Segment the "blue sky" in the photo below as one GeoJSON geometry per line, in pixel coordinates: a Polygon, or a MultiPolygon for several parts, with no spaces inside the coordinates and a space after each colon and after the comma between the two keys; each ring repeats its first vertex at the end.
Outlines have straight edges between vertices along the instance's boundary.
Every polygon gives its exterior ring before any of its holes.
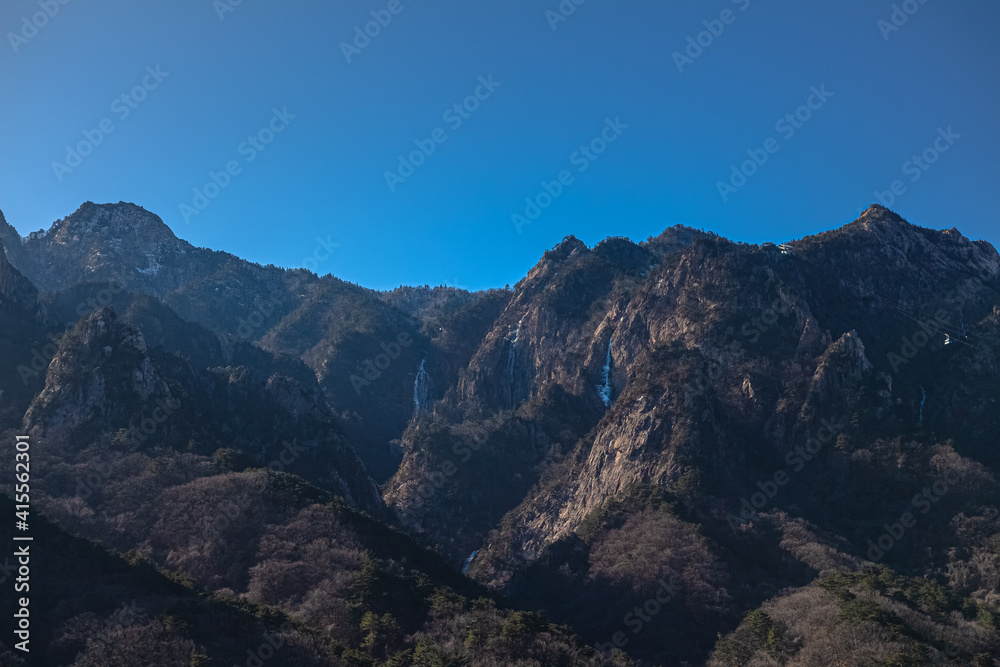
{"type": "Polygon", "coordinates": [[[918,225],[951,228],[998,244],[998,86],[1000,3],[961,0],[895,3],[861,0],[835,2],[587,0],[563,17],[558,0],[352,0],[348,2],[233,0],[166,2],[10,0],[0,8],[0,88],[4,91],[0,153],[0,209],[22,234],[48,226],[86,202],[135,202],[160,215],[182,239],[264,263],[301,267],[323,241],[339,244],[326,261],[308,267],[381,290],[401,284],[449,284],[475,289],[514,283],[560,238],[572,233],[589,244],[615,234],[641,240],[679,222],[750,242],[791,239],[844,224],[899,180],[891,207],[918,225]],[[66,148],[98,142],[78,163],[66,148]],[[398,160],[423,147],[428,156],[417,155],[412,172],[398,160]],[[213,174],[224,187],[208,189],[215,198],[197,199],[213,174]],[[933,164],[912,162],[926,151],[933,164]]]}

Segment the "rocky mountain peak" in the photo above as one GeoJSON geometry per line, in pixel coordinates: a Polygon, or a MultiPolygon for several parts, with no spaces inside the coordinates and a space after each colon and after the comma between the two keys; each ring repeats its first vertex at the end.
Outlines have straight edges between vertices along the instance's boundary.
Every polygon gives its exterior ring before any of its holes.
{"type": "MultiPolygon", "coordinates": [[[[163,268],[184,266],[183,256],[190,257],[196,248],[177,238],[166,224],[156,215],[134,204],[123,202],[115,204],[98,204],[87,202],[69,216],[56,222],[46,231],[29,234],[23,241],[20,258],[12,259],[42,292],[54,292],[85,280],[105,281],[114,280],[135,291],[144,291],[161,297],[163,290],[154,285],[163,268]]],[[[182,283],[186,276],[167,270],[173,283],[182,283]]]]}
{"type": "MultiPolygon", "coordinates": [[[[121,352],[125,350],[139,354],[147,353],[147,347],[141,332],[122,322],[113,308],[105,307],[97,310],[88,318],[82,321],[74,333],[77,337],[77,342],[84,347],[112,347],[113,351],[121,352]]],[[[106,355],[112,353],[105,350],[106,355]]]]}
{"type": "Polygon", "coordinates": [[[792,244],[799,256],[815,263],[847,261],[876,281],[917,285],[926,284],[932,280],[953,279],[968,273],[970,269],[984,276],[995,276],[1000,266],[1000,256],[992,245],[984,241],[972,242],[955,229],[942,231],[914,225],[897,214],[878,204],[873,204],[854,221],[840,228],[806,237],[792,244]]]}
{"type": "Polygon", "coordinates": [[[584,253],[588,252],[588,248],[586,244],[572,235],[568,235],[559,244],[544,254],[544,260],[558,262],[564,261],[574,255],[574,253],[584,253]]]}
{"type": "Polygon", "coordinates": [[[24,420],[26,427],[73,429],[84,424],[107,423],[135,414],[143,403],[156,398],[172,400],[168,387],[154,367],[141,333],[120,320],[112,308],[101,308],[80,322],[60,342],[58,351],[48,367],[45,386],[28,411],[24,420]]]}
{"type": "Polygon", "coordinates": [[[881,205],[876,203],[868,207],[854,222],[847,225],[843,229],[849,232],[861,232],[872,235],[884,242],[899,245],[906,245],[911,233],[919,229],[897,214],[881,205]]]}
{"type": "Polygon", "coordinates": [[[569,264],[573,259],[590,253],[588,246],[573,235],[569,235],[554,247],[544,253],[536,265],[530,270],[525,278],[525,285],[529,285],[554,272],[558,272],[561,268],[569,264]]]}
{"type": "Polygon", "coordinates": [[[83,235],[143,241],[148,244],[166,241],[177,241],[177,238],[166,224],[159,217],[143,208],[132,203],[122,202],[115,204],[96,204],[92,202],[86,202],[74,213],[53,225],[46,236],[53,235],[58,239],[70,240],[66,237],[83,235]]]}
{"type": "Polygon", "coordinates": [[[900,216],[894,212],[878,203],[873,203],[859,216],[858,221],[875,222],[879,222],[887,224],[909,224],[900,216]]]}
{"type": "Polygon", "coordinates": [[[665,230],[657,236],[648,238],[645,244],[655,255],[664,256],[676,252],[682,251],[692,246],[697,239],[706,238],[709,234],[685,225],[678,224],[665,230]]]}

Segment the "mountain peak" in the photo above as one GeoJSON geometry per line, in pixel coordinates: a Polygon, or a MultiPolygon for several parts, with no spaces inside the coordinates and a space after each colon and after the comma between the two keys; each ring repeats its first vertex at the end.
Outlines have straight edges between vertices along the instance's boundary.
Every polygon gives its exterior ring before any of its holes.
{"type": "MultiPolygon", "coordinates": [[[[156,215],[137,205],[126,202],[99,204],[87,201],[70,215],[56,222],[47,231],[30,233],[19,246],[19,255],[10,259],[43,292],[55,291],[84,280],[104,281],[114,279],[130,286],[141,285],[149,293],[160,294],[150,282],[162,269],[177,266],[177,259],[192,252],[194,248],[186,242],[177,238],[167,225],[156,215]]],[[[184,276],[171,274],[175,282],[183,280],[184,276]]]]}
{"type": "Polygon", "coordinates": [[[684,225],[678,224],[666,229],[657,236],[648,238],[645,244],[654,254],[664,256],[674,252],[682,251],[690,247],[697,240],[711,237],[715,235],[684,225]]]}
{"type": "Polygon", "coordinates": [[[23,418],[26,428],[40,427],[72,430],[84,424],[124,424],[148,401],[158,398],[168,403],[173,399],[170,390],[151,360],[142,333],[119,319],[113,308],[104,306],[80,320],[72,330],[60,340],[57,351],[48,366],[44,387],[23,418]]]}
{"type": "Polygon", "coordinates": [[[906,220],[896,213],[878,203],[873,203],[861,214],[855,222],[868,225],[888,225],[906,227],[912,226],[906,220]]]}
{"type": "Polygon", "coordinates": [[[568,258],[575,253],[585,253],[589,251],[587,245],[573,235],[568,235],[562,241],[550,250],[545,252],[543,256],[545,260],[560,262],[568,258]]]}
{"type": "Polygon", "coordinates": [[[73,214],[54,224],[46,235],[77,234],[82,233],[106,235],[110,234],[117,238],[140,236],[148,242],[177,240],[170,228],[156,215],[138,205],[128,202],[98,204],[88,201],[79,207],[73,214]]]}
{"type": "Polygon", "coordinates": [[[866,238],[870,241],[872,237],[883,243],[895,246],[906,246],[918,238],[919,234],[914,235],[920,228],[910,223],[896,213],[877,203],[873,203],[859,215],[857,219],[839,228],[804,237],[800,242],[826,242],[836,238],[866,238]]]}

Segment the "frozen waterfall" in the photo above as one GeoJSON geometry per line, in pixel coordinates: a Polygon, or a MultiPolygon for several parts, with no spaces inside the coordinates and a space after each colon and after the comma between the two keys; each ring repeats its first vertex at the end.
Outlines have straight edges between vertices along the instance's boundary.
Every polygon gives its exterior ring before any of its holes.
{"type": "Polygon", "coordinates": [[[508,381],[513,381],[517,347],[521,329],[521,321],[519,321],[515,329],[509,331],[507,338],[508,342],[508,354],[506,370],[508,381]]]}
{"type": "Polygon", "coordinates": [[[610,407],[612,403],[612,388],[610,376],[611,356],[611,344],[609,340],[605,363],[602,370],[602,383],[597,387],[599,396],[606,407],[610,407]]]}
{"type": "Polygon", "coordinates": [[[426,411],[428,407],[428,401],[430,377],[425,368],[425,359],[423,359],[420,365],[414,381],[414,412],[418,414],[426,411]]]}
{"type": "Polygon", "coordinates": [[[464,562],[461,571],[463,575],[467,575],[469,569],[471,564],[478,554],[478,550],[474,550],[471,554],[464,562]]]}

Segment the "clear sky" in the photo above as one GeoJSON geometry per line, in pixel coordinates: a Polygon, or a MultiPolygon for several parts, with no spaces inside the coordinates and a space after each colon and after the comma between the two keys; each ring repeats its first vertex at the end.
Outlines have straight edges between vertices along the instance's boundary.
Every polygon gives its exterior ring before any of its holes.
{"type": "Polygon", "coordinates": [[[182,239],[264,263],[301,267],[318,247],[317,237],[338,245],[326,261],[308,267],[380,290],[402,284],[450,284],[473,289],[513,283],[550,247],[570,233],[591,244],[614,234],[641,240],[679,222],[744,241],[786,240],[844,224],[899,180],[891,207],[916,224],[938,228],[959,227],[967,236],[999,242],[998,206],[1000,3],[981,0],[909,0],[897,3],[866,0],[823,2],[780,1],[566,0],[559,15],[560,0],[241,0],[146,1],[8,0],[0,6],[0,118],[0,209],[22,234],[48,226],[85,202],[132,201],[158,214],[182,239]],[[434,152],[411,171],[398,157],[420,149],[434,152]],[[210,183],[210,171],[225,188],[208,188],[214,199],[200,200],[193,191],[210,183]],[[549,205],[535,211],[525,198],[549,205]],[[67,156],[68,145],[89,155],[67,156]],[[732,175],[733,165],[753,175],[732,175]]]}

